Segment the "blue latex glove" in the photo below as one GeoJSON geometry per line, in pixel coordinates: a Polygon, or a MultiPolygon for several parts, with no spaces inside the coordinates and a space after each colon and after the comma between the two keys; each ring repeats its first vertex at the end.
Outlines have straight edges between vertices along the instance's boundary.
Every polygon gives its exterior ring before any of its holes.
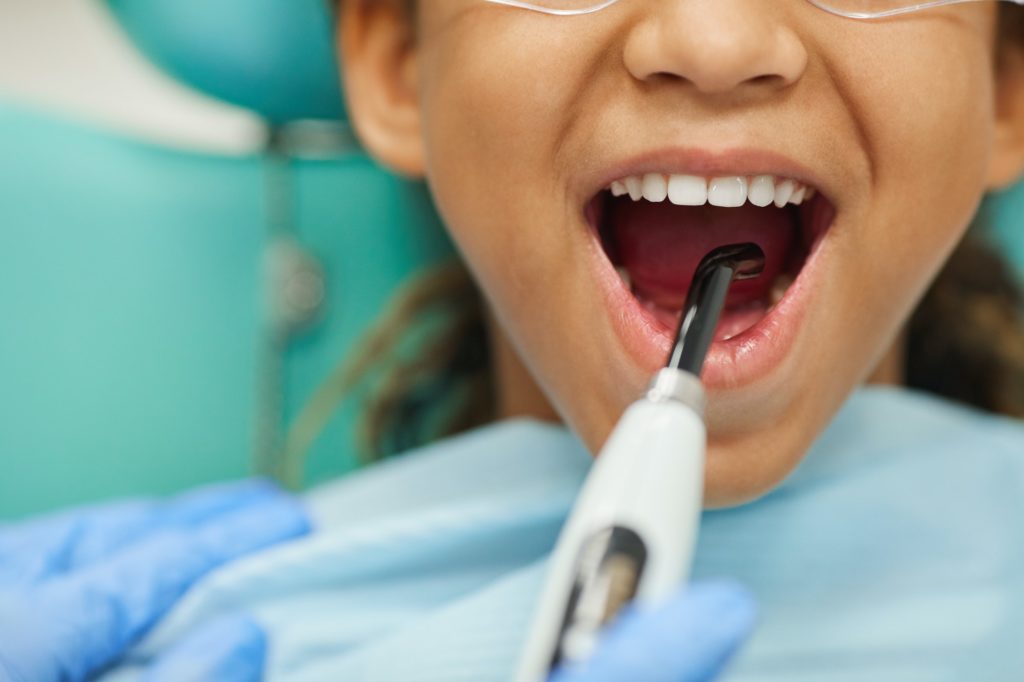
{"type": "MultiPolygon", "coordinates": [[[[202,490],[167,502],[130,502],[70,512],[0,528],[0,682],[77,682],[86,679],[118,659],[203,575],[233,559],[307,532],[310,524],[298,501],[265,482],[250,482],[202,490]]],[[[203,680],[248,682],[260,679],[265,653],[265,636],[251,620],[238,618],[212,623],[171,651],[146,673],[148,682],[189,682],[203,680]]]]}
{"type": "Polygon", "coordinates": [[[710,682],[719,676],[732,656],[753,630],[756,612],[752,598],[739,586],[729,583],[709,583],[688,588],[663,604],[649,610],[630,606],[614,621],[602,638],[593,656],[581,666],[556,670],[549,682],[710,682]]]}

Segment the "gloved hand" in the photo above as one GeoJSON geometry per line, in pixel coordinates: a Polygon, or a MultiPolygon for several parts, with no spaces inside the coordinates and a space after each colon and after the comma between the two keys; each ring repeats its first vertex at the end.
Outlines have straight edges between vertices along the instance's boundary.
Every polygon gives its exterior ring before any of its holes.
{"type": "MultiPolygon", "coordinates": [[[[206,489],[166,502],[131,502],[74,511],[0,528],[0,679],[4,682],[79,682],[116,661],[202,576],[221,565],[246,554],[309,532],[309,521],[298,502],[266,482],[252,482],[206,489]]],[[[265,653],[264,635],[251,620],[240,618],[216,622],[182,643],[146,672],[148,682],[183,682],[204,681],[247,682],[260,679],[265,653]]]]}
{"type": "Polygon", "coordinates": [[[687,588],[665,603],[653,608],[627,607],[610,626],[590,659],[578,667],[558,669],[550,678],[550,682],[710,682],[718,677],[732,656],[753,630],[755,619],[755,609],[752,599],[745,590],[731,583],[710,583],[687,588]]]}

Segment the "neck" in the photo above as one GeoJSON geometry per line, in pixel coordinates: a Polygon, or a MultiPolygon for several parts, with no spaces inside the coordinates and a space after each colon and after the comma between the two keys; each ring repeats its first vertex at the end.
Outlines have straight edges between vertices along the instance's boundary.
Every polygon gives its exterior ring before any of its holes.
{"type": "Polygon", "coordinates": [[[906,335],[903,331],[897,338],[891,347],[886,353],[868,378],[867,383],[871,385],[879,385],[900,386],[905,384],[905,367],[906,335]]]}

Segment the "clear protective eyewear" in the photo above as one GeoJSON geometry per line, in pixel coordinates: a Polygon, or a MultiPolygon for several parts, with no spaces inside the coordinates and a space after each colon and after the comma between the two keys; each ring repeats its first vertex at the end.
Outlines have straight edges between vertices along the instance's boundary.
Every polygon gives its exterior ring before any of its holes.
{"type": "MultiPolygon", "coordinates": [[[[813,5],[825,11],[843,17],[854,19],[877,19],[949,5],[987,0],[806,0],[813,5]]],[[[488,2],[555,15],[569,16],[594,13],[616,4],[620,0],[484,0],[488,2]]],[[[1019,5],[1024,5],[1024,0],[1003,0],[1019,5]]]]}

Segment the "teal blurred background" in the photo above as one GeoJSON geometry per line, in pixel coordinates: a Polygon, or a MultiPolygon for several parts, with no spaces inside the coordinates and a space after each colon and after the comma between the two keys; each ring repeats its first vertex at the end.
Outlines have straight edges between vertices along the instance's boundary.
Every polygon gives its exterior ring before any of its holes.
{"type": "Polygon", "coordinates": [[[982,214],[987,218],[986,225],[991,231],[991,237],[1002,253],[1004,253],[1017,272],[1019,281],[1024,282],[1024,182],[989,198],[983,207],[982,214]]]}
{"type": "MultiPolygon", "coordinates": [[[[167,493],[203,483],[248,475],[260,468],[259,440],[268,434],[280,439],[295,414],[371,323],[402,280],[452,253],[423,186],[383,171],[359,148],[345,124],[328,15],[320,0],[112,0],[110,6],[142,54],[187,85],[258,114],[267,125],[267,147],[244,154],[205,153],[153,143],[0,97],[0,371],[0,518],[11,518],[66,505],[125,495],[167,493]],[[268,271],[267,260],[281,243],[309,259],[323,275],[324,303],[311,321],[283,335],[271,307],[279,281],[268,271]]],[[[357,464],[351,436],[357,403],[339,410],[308,455],[307,483],[345,473],[357,464]]]]}

